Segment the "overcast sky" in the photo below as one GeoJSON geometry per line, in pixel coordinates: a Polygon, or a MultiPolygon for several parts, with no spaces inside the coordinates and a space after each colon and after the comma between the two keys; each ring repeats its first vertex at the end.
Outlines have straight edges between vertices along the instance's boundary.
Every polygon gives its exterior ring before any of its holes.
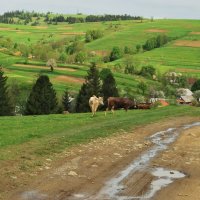
{"type": "Polygon", "coordinates": [[[0,0],[0,14],[6,11],[17,10],[42,11],[47,12],[45,11],[50,11],[56,13],[69,13],[71,14],[79,12],[87,14],[126,14],[137,15],[146,17],[150,17],[152,16],[156,18],[187,18],[200,19],[200,0],[56,0],[0,0]]]}

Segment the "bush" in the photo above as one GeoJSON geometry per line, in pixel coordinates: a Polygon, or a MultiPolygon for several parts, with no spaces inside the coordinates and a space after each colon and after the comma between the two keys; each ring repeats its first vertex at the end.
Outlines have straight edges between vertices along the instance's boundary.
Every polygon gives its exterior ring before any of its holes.
{"type": "Polygon", "coordinates": [[[100,38],[103,37],[103,31],[99,30],[90,30],[86,32],[85,41],[87,42],[91,42],[92,41],[100,38]]]}
{"type": "Polygon", "coordinates": [[[119,47],[113,47],[113,48],[110,54],[110,61],[114,61],[118,59],[122,58],[122,53],[119,47]]]}
{"type": "Polygon", "coordinates": [[[153,66],[149,65],[150,66],[143,66],[140,72],[140,75],[146,77],[151,77],[152,79],[153,75],[155,75],[156,71],[156,70],[153,66]]]}

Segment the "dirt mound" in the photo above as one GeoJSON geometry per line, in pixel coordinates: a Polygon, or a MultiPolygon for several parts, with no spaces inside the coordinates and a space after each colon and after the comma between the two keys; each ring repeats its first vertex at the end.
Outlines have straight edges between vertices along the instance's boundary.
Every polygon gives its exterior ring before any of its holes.
{"type": "Polygon", "coordinates": [[[160,29],[150,29],[146,30],[146,32],[157,33],[164,33],[168,32],[168,30],[160,29]]]}
{"type": "Polygon", "coordinates": [[[200,35],[200,32],[191,32],[190,34],[196,35],[200,35]]]}
{"type": "Polygon", "coordinates": [[[180,41],[176,41],[174,44],[175,46],[190,47],[200,47],[200,41],[196,41],[182,40],[178,40],[180,41]]]}
{"type": "MultiPolygon", "coordinates": [[[[13,66],[20,67],[32,68],[43,69],[48,69],[48,67],[46,66],[30,65],[26,64],[16,64],[13,66]]],[[[61,67],[56,67],[55,70],[63,71],[67,71],[74,72],[78,70],[76,70],[71,68],[61,67]]]]}
{"type": "Polygon", "coordinates": [[[197,69],[191,69],[187,68],[189,69],[185,68],[178,68],[177,70],[180,72],[193,72],[200,73],[200,68],[199,70],[197,69]]]}
{"type": "Polygon", "coordinates": [[[105,56],[109,55],[109,51],[103,50],[98,50],[94,51],[95,55],[101,56],[105,56]]]}
{"type": "Polygon", "coordinates": [[[30,34],[30,32],[20,31],[16,31],[17,34],[30,34]]]}
{"type": "Polygon", "coordinates": [[[49,27],[45,26],[34,26],[34,28],[39,29],[47,29],[49,27]]]}
{"type": "Polygon", "coordinates": [[[0,32],[2,29],[2,31],[6,30],[6,31],[10,30],[14,30],[15,29],[4,27],[0,27],[0,32]]]}
{"type": "Polygon", "coordinates": [[[70,76],[66,76],[62,75],[63,76],[58,76],[55,78],[54,79],[54,80],[62,82],[76,83],[80,84],[84,83],[84,79],[80,78],[78,78],[70,76]]]}
{"type": "Polygon", "coordinates": [[[61,35],[85,35],[85,32],[67,32],[65,33],[61,33],[61,35]]]}

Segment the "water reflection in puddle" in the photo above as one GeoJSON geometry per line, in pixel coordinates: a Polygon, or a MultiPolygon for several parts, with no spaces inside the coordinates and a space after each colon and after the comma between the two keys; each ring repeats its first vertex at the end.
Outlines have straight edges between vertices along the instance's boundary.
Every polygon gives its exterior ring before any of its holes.
{"type": "Polygon", "coordinates": [[[100,192],[94,199],[118,200],[147,199],[151,199],[155,194],[157,192],[171,183],[176,179],[186,176],[182,173],[177,171],[164,169],[162,168],[149,169],[148,165],[149,165],[150,161],[156,157],[159,153],[167,149],[170,144],[174,142],[182,130],[188,129],[196,126],[200,126],[200,122],[196,122],[191,124],[185,125],[178,129],[174,128],[171,128],[165,131],[158,132],[148,138],[154,145],[154,146],[132,162],[128,167],[121,172],[115,177],[108,181],[105,186],[100,192]],[[151,174],[158,179],[152,181],[150,185],[150,190],[145,194],[141,196],[121,196],[119,193],[127,187],[122,184],[123,180],[127,178],[131,175],[135,173],[142,171],[153,173],[151,174]]]}

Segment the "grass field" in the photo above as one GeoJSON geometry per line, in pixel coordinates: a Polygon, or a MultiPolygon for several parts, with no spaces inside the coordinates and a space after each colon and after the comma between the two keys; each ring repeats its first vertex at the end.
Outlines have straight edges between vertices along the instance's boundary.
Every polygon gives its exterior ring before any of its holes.
{"type": "Polygon", "coordinates": [[[13,159],[16,155],[16,151],[22,151],[28,145],[27,153],[34,156],[43,156],[62,151],[64,148],[81,143],[86,142],[99,137],[106,137],[112,134],[121,133],[124,131],[129,131],[137,126],[139,126],[160,120],[161,121],[167,118],[182,116],[199,116],[200,112],[199,108],[187,106],[169,106],[171,107],[160,108],[149,110],[131,110],[127,112],[121,111],[116,111],[115,115],[109,114],[105,117],[103,112],[98,112],[96,116],[92,118],[90,113],[81,114],[59,115],[35,116],[13,117],[1,117],[0,124],[0,159],[3,160],[13,159]],[[9,149],[15,149],[15,151],[9,151],[9,149]]]}
{"type": "MultiPolygon", "coordinates": [[[[63,38],[67,40],[76,36],[79,35],[82,41],[84,38],[84,34],[87,30],[96,29],[104,30],[104,37],[86,44],[84,45],[87,52],[93,51],[106,52],[108,53],[114,46],[118,46],[122,48],[125,46],[135,49],[137,44],[144,44],[147,39],[162,33],[179,38],[167,44],[166,46],[146,52],[141,52],[133,56],[133,60],[137,60],[140,64],[140,66],[152,64],[160,73],[164,73],[170,70],[176,71],[194,77],[200,77],[200,61],[199,57],[200,47],[187,46],[182,41],[194,42],[190,44],[199,43],[200,34],[199,20],[172,20],[164,19],[162,20],[155,20],[151,22],[145,19],[142,24],[140,21],[97,22],[93,23],[78,23],[74,24],[60,23],[57,25],[50,25],[44,24],[40,26],[10,25],[4,24],[0,24],[0,37],[9,37],[14,42],[30,44],[30,45],[42,40],[47,41],[56,41],[63,38]]],[[[29,89],[36,79],[37,75],[41,72],[48,75],[53,83],[56,90],[57,90],[60,96],[67,86],[73,93],[77,93],[88,70],[88,66],[64,65],[59,66],[71,69],[77,68],[74,71],[70,70],[65,70],[58,68],[52,74],[44,67],[45,63],[40,61],[29,61],[28,66],[21,64],[16,65],[17,62],[23,63],[25,59],[22,57],[11,56],[3,53],[5,51],[0,51],[0,63],[6,67],[5,74],[10,78],[9,83],[14,79],[18,81],[20,85],[26,85],[29,89]]],[[[159,85],[158,83],[141,77],[126,75],[121,72],[114,72],[118,87],[123,90],[125,88],[129,87],[135,90],[139,81],[143,80],[149,85],[159,85]]],[[[101,64],[102,67],[111,67],[120,62],[123,66],[123,59],[107,64],[101,64]]]]}

